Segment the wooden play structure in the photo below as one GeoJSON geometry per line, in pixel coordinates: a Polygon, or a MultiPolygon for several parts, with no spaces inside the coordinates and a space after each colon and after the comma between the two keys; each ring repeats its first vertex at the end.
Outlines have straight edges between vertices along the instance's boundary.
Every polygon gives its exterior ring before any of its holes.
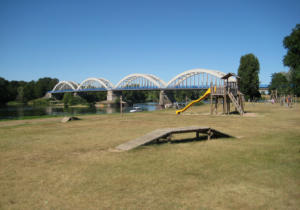
{"type": "Polygon", "coordinates": [[[230,101],[233,101],[232,102],[235,107],[235,111],[238,111],[242,116],[244,113],[244,108],[243,104],[244,94],[241,93],[239,87],[240,81],[242,78],[233,73],[229,73],[227,74],[221,78],[223,82],[222,83],[221,85],[215,86],[211,86],[211,114],[217,114],[217,110],[220,104],[223,104],[223,114],[229,114],[230,112],[230,101]],[[232,76],[236,77],[236,81],[234,82],[229,82],[228,79],[232,76]]]}
{"type": "Polygon", "coordinates": [[[275,90],[271,90],[270,100],[273,99],[276,101],[277,99],[278,101],[278,98],[277,89],[275,90]]]}
{"type": "Polygon", "coordinates": [[[230,112],[230,101],[233,101],[232,102],[235,107],[235,111],[239,111],[240,115],[244,115],[244,105],[243,107],[244,94],[240,91],[239,87],[240,81],[242,78],[237,75],[233,73],[229,73],[227,74],[221,78],[221,83],[218,85],[211,85],[211,86],[206,92],[203,96],[198,99],[193,101],[185,107],[183,109],[176,111],[176,114],[180,114],[180,113],[185,111],[195,103],[199,102],[205,98],[209,95],[211,96],[211,114],[217,114],[218,112],[218,108],[222,103],[223,107],[223,114],[229,114],[230,112]],[[236,77],[236,81],[230,83],[228,79],[233,76],[236,77]]]}

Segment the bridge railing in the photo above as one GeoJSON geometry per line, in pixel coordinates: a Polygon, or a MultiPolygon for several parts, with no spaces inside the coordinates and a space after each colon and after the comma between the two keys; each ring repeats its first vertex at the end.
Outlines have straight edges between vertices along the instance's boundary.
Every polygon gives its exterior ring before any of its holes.
{"type": "Polygon", "coordinates": [[[77,90],[73,89],[70,89],[66,90],[59,90],[51,91],[47,91],[47,93],[59,93],[62,92],[60,93],[67,92],[74,92],[77,90]]]}
{"type": "Polygon", "coordinates": [[[108,89],[104,88],[92,88],[88,89],[77,89],[76,92],[80,92],[93,91],[105,91],[108,89]]]}
{"type": "Polygon", "coordinates": [[[206,89],[210,88],[210,85],[187,85],[185,86],[169,86],[162,89],[206,89]]]}

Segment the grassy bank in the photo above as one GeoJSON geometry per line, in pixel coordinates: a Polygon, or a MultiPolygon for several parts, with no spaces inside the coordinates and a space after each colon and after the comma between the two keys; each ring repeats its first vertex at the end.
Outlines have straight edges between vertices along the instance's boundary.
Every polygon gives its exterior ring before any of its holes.
{"type": "Polygon", "coordinates": [[[10,101],[5,104],[10,105],[18,105],[27,104],[25,102],[17,101],[10,101]]]}
{"type": "Polygon", "coordinates": [[[256,117],[226,116],[205,115],[210,110],[210,105],[189,108],[186,115],[174,115],[174,109],[168,109],[151,112],[129,114],[101,115],[81,116],[83,120],[60,123],[60,119],[56,120],[43,119],[26,121],[18,121],[19,125],[1,126],[7,122],[0,122],[0,184],[1,188],[0,209],[256,209],[300,209],[300,176],[299,172],[300,166],[300,108],[289,109],[278,106],[247,107],[245,111],[257,113],[256,117]],[[239,138],[196,141],[195,134],[187,134],[175,135],[173,144],[162,143],[145,146],[126,152],[112,152],[115,146],[161,128],[193,126],[209,126],[239,138]]]}
{"type": "Polygon", "coordinates": [[[62,115],[45,115],[43,116],[30,116],[17,118],[9,119],[4,119],[0,120],[0,122],[5,121],[21,120],[25,120],[38,119],[50,118],[57,117],[65,117],[62,115]]]}

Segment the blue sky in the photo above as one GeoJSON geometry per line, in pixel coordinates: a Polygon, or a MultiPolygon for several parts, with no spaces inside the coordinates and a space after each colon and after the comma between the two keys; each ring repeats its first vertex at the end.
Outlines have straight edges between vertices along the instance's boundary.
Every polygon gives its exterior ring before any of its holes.
{"type": "Polygon", "coordinates": [[[183,1],[129,0],[111,1],[55,0],[0,0],[0,76],[8,80],[19,80],[30,81],[45,77],[57,78],[61,81],[75,81],[79,83],[90,77],[102,77],[116,84],[125,76],[135,73],[146,73],[154,75],[167,82],[181,72],[196,68],[212,69],[224,72],[237,72],[240,57],[248,53],[252,53],[260,60],[260,81],[264,84],[269,84],[271,73],[289,70],[283,66],[282,60],[286,52],[282,44],[283,38],[291,33],[293,28],[300,22],[300,0],[295,0],[276,1],[262,0],[240,1],[242,0],[206,1],[187,0],[183,1]]]}

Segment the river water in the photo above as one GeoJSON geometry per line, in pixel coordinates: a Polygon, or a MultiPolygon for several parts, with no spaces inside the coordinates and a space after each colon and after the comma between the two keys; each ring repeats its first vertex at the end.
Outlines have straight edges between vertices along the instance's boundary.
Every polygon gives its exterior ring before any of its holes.
{"type": "MultiPolygon", "coordinates": [[[[65,108],[62,106],[37,105],[36,105],[0,105],[0,119],[10,119],[30,116],[34,116],[55,115],[66,115],[89,114],[101,114],[120,113],[120,107],[114,108],[91,107],[71,107],[65,108]]],[[[142,111],[152,111],[156,110],[156,104],[158,103],[154,103],[148,102],[150,103],[137,103],[133,106],[138,106],[142,108],[142,111]]],[[[128,113],[133,107],[123,107],[123,113],[128,113]]]]}
{"type": "MultiPolygon", "coordinates": [[[[1,104],[0,107],[0,119],[9,119],[25,117],[32,116],[58,115],[68,116],[81,114],[101,114],[120,113],[120,107],[113,108],[99,107],[70,107],[66,108],[62,106],[37,105],[5,105],[1,104]]],[[[156,105],[159,103],[151,102],[146,103],[134,103],[134,106],[142,107],[142,111],[152,111],[157,110],[156,105]]],[[[129,113],[132,107],[123,107],[122,110],[123,113],[129,113]]],[[[186,106],[184,102],[179,103],[181,107],[186,106]]],[[[205,101],[203,103],[209,103],[211,102],[205,101]]]]}

